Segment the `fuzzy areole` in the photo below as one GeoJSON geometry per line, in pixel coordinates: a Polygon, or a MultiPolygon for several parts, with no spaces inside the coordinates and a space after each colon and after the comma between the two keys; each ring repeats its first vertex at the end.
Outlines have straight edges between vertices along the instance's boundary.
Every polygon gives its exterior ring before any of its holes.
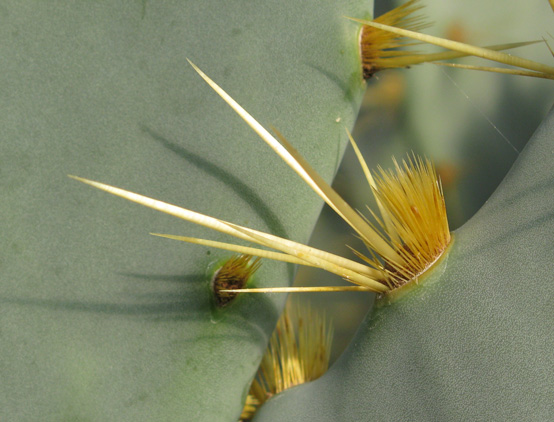
{"type": "Polygon", "coordinates": [[[231,303],[237,295],[237,293],[229,292],[220,292],[223,290],[234,290],[244,288],[249,280],[261,265],[260,258],[253,259],[252,255],[239,255],[233,256],[223,263],[223,264],[214,274],[210,284],[211,289],[214,295],[215,300],[218,307],[224,307],[231,303]]]}

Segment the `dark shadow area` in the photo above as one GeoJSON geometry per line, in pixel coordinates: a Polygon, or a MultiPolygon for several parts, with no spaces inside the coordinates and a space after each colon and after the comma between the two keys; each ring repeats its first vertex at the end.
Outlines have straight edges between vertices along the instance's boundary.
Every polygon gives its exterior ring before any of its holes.
{"type": "MultiPolygon", "coordinates": [[[[344,98],[350,105],[351,110],[354,116],[357,116],[358,112],[357,102],[355,100],[356,95],[354,94],[356,84],[352,83],[350,84],[346,83],[340,78],[336,75],[322,68],[318,65],[310,63],[306,63],[306,67],[307,66],[315,70],[321,74],[329,80],[338,87],[340,91],[344,93],[344,98]]],[[[350,81],[354,78],[358,79],[361,78],[361,67],[360,69],[360,73],[354,71],[350,76],[350,81]]]]}
{"type": "MultiPolygon", "coordinates": [[[[186,148],[171,141],[158,133],[143,125],[141,130],[164,147],[194,166],[212,176],[232,190],[237,196],[243,200],[245,207],[249,208],[262,219],[268,228],[269,233],[288,239],[290,239],[285,228],[276,214],[261,198],[254,190],[231,173],[214,164],[207,159],[192,152],[186,148]]],[[[295,266],[291,264],[286,264],[290,281],[294,279],[295,270],[295,266]]]]}
{"type": "Polygon", "coordinates": [[[166,291],[158,294],[128,295],[128,303],[114,303],[77,300],[68,300],[7,297],[0,298],[0,303],[33,306],[56,310],[62,310],[86,313],[93,313],[114,315],[143,317],[154,320],[164,319],[169,320],[179,320],[192,318],[200,312],[205,312],[210,302],[210,293],[205,283],[198,283],[206,277],[200,274],[176,275],[151,275],[129,274],[125,276],[156,282],[162,282],[178,283],[183,285],[170,292],[166,291]]]}
{"type": "Polygon", "coordinates": [[[229,172],[214,164],[208,160],[171,141],[147,127],[142,125],[141,130],[163,146],[191,164],[215,178],[224,184],[240,198],[244,201],[245,207],[249,208],[262,219],[272,234],[282,237],[288,238],[286,230],[278,217],[273,211],[260,197],[256,192],[245,183],[229,172]]]}
{"type": "MultiPolygon", "coordinates": [[[[119,273],[120,276],[159,283],[164,287],[163,291],[137,294],[126,294],[126,303],[107,302],[103,301],[69,300],[50,298],[14,297],[0,297],[0,305],[15,305],[34,308],[40,308],[56,311],[66,311],[84,314],[95,314],[126,318],[137,318],[148,323],[165,322],[178,322],[188,321],[209,322],[210,326],[220,323],[236,327],[228,336],[249,340],[270,333],[279,315],[278,311],[267,295],[262,295],[238,297],[230,306],[221,309],[216,307],[206,280],[206,276],[202,274],[170,275],[119,273]],[[243,333],[237,336],[237,329],[243,333]],[[255,320],[252,315],[260,315],[255,320]]],[[[220,329],[217,333],[203,332],[199,335],[195,333],[183,342],[193,342],[205,339],[222,338],[220,329]]]]}
{"type": "Polygon", "coordinates": [[[65,310],[88,313],[108,314],[126,316],[164,316],[168,319],[183,319],[178,317],[170,318],[168,314],[182,314],[185,309],[189,312],[194,311],[190,306],[195,304],[192,301],[178,300],[171,302],[163,302],[147,304],[122,304],[99,302],[75,301],[48,299],[18,298],[1,298],[0,302],[4,304],[11,304],[41,307],[54,310],[65,310]]]}

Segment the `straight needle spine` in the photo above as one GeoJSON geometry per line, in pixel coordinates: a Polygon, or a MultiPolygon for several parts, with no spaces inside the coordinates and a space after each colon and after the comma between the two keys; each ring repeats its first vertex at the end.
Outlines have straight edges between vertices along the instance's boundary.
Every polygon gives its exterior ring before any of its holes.
{"type": "Polygon", "coordinates": [[[379,207],[380,216],[372,212],[376,224],[372,223],[343,200],[280,133],[276,132],[278,140],[274,137],[221,88],[191,62],[192,67],[291,168],[356,231],[368,248],[369,256],[356,252],[357,257],[363,258],[364,264],[287,239],[238,225],[119,188],[76,176],[71,178],[112,194],[145,206],[273,250],[262,249],[227,243],[166,234],[153,234],[158,236],[301,265],[314,266],[340,276],[357,286],[343,287],[241,289],[241,292],[282,292],[351,290],[384,293],[417,278],[424,271],[440,256],[450,241],[441,187],[431,162],[414,157],[399,164],[395,160],[395,172],[380,171],[380,175],[373,177],[350,134],[348,134],[379,207]]]}
{"type": "Polygon", "coordinates": [[[358,214],[323,180],[286,140],[281,136],[281,144],[247,112],[220,87],[187,58],[191,65],[197,72],[237,113],[287,164],[293,168],[307,184],[361,236],[364,241],[380,248],[384,257],[392,261],[401,262],[401,258],[397,254],[358,214]]]}
{"type": "MultiPolygon", "coordinates": [[[[384,24],[378,22],[354,18],[348,18],[353,21],[384,31],[390,32],[402,37],[406,37],[418,41],[436,45],[447,49],[456,51],[464,55],[474,56],[493,61],[549,75],[554,75],[554,67],[516,56],[515,56],[488,48],[480,47],[429,35],[406,29],[384,24]]],[[[442,60],[445,58],[437,56],[431,60],[442,60]]],[[[406,66],[411,63],[405,63],[406,66]]]]}
{"type": "MultiPolygon", "coordinates": [[[[251,248],[252,255],[260,256],[287,262],[292,262],[303,265],[316,266],[346,278],[350,281],[373,286],[373,291],[382,292],[388,290],[380,283],[362,273],[376,274],[374,270],[369,267],[336,255],[285,239],[236,225],[211,217],[119,188],[73,175],[68,176],[73,179],[109,193],[142,205],[177,217],[230,235],[235,237],[265,246],[268,242],[275,248],[283,249],[291,253],[287,259],[281,259],[282,255],[273,253],[267,254],[268,251],[251,248]]],[[[199,238],[200,242],[196,241],[191,243],[207,243],[212,242],[212,246],[216,246],[219,242],[207,241],[199,238]]],[[[189,238],[175,236],[171,237],[177,240],[188,241],[189,238]]],[[[164,235],[154,234],[161,237],[169,237],[172,235],[164,235]]],[[[222,249],[230,249],[224,243],[222,249]]],[[[242,248],[236,244],[238,252],[242,248]]]]}

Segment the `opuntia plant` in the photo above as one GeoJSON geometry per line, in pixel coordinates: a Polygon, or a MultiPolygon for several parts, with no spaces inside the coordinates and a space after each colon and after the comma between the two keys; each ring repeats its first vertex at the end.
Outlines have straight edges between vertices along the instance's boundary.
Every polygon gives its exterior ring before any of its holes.
{"type": "MultiPolygon", "coordinates": [[[[249,228],[306,245],[324,202],[204,83],[185,58],[192,60],[265,128],[277,128],[276,142],[291,144],[298,153],[295,160],[311,164],[325,185],[333,179],[346,147],[367,85],[364,77],[380,77],[362,66],[359,41],[363,24],[373,18],[371,2],[212,2],[108,4],[21,1],[0,6],[4,35],[1,79],[4,93],[2,164],[4,234],[2,244],[2,306],[0,314],[0,419],[12,421],[237,421],[285,301],[284,293],[242,293],[222,302],[213,291],[219,276],[225,279],[219,290],[290,287],[296,271],[295,261],[253,260],[208,244],[195,245],[149,235],[162,233],[229,243],[228,236],[95,191],[67,178],[68,174],[93,179],[229,222],[236,232],[249,228]]],[[[381,294],[345,353],[322,377],[274,396],[257,409],[254,420],[549,420],[552,415],[553,379],[552,329],[553,268],[552,113],[537,130],[494,195],[471,220],[455,231],[439,261],[419,274],[400,264],[419,257],[402,235],[387,235],[384,247],[369,250],[369,261],[333,274],[361,283],[370,277],[381,294]]],[[[379,210],[384,185],[370,183],[364,194],[377,197],[375,213],[381,223],[366,223],[377,231],[400,225],[379,210]]],[[[282,252],[326,270],[302,253],[282,252]]],[[[530,41],[498,37],[497,44],[530,41]]],[[[420,208],[405,208],[417,219],[420,208]]],[[[402,168],[409,179],[414,166],[402,168]]],[[[433,161],[433,150],[420,151],[433,161]]],[[[364,243],[380,243],[370,235],[364,243]]]]}

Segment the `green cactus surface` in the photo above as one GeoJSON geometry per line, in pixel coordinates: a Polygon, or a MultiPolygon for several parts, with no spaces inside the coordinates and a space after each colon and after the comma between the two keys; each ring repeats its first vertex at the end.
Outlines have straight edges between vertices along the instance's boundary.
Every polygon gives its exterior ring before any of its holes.
{"type": "MultiPolygon", "coordinates": [[[[365,90],[358,49],[359,25],[344,17],[371,18],[372,0],[273,1],[145,1],[83,2],[10,0],[0,3],[0,104],[0,216],[4,223],[0,244],[0,422],[110,421],[237,421],[251,382],[286,298],[285,294],[242,295],[223,309],[216,307],[209,284],[216,269],[232,255],[221,251],[148,235],[153,232],[229,241],[227,236],[121,200],[67,178],[70,174],[93,179],[229,221],[307,243],[322,207],[321,201],[198,76],[185,59],[193,61],[266,127],[275,126],[328,182],[334,178],[347,143],[344,127],[353,127],[365,90]]],[[[258,412],[255,421],[353,421],[550,420],[554,414],[554,363],[552,326],[554,322],[554,183],[554,115],[552,111],[531,139],[496,192],[473,218],[455,232],[453,243],[438,264],[413,288],[378,300],[361,325],[348,349],[322,378],[271,398],[258,412]]],[[[296,269],[291,265],[264,261],[250,283],[258,287],[291,285],[296,269]]],[[[411,121],[421,138],[430,132],[411,121]]]]}
{"type": "Polygon", "coordinates": [[[349,347],[332,368],[319,380],[289,390],[269,401],[260,410],[256,421],[276,421],[285,411],[291,420],[308,421],[513,421],[518,420],[541,421],[550,420],[554,414],[554,363],[552,327],[554,323],[554,269],[552,240],[554,236],[554,141],[554,111],[551,111],[522,152],[508,175],[490,199],[472,219],[455,232],[451,247],[419,285],[392,298],[381,298],[362,324],[349,347]]]}
{"type": "MultiPolygon", "coordinates": [[[[359,26],[343,16],[371,17],[371,1],[266,2],[223,1],[169,2],[77,2],[6,1],[0,5],[1,83],[1,216],[4,223],[0,245],[0,421],[237,421],[248,389],[286,296],[243,296],[223,310],[215,310],[208,283],[216,265],[230,254],[147,235],[152,231],[228,240],[220,235],[93,190],[67,178],[67,173],[92,178],[233,222],[306,242],[321,208],[321,202],[208,87],[185,61],[188,56],[249,110],[263,125],[275,125],[328,180],[333,177],[347,142],[344,127],[352,127],[365,86],[361,76],[357,43],[359,26]]],[[[261,286],[289,286],[295,270],[289,265],[264,262],[253,282],[261,286]]]]}

